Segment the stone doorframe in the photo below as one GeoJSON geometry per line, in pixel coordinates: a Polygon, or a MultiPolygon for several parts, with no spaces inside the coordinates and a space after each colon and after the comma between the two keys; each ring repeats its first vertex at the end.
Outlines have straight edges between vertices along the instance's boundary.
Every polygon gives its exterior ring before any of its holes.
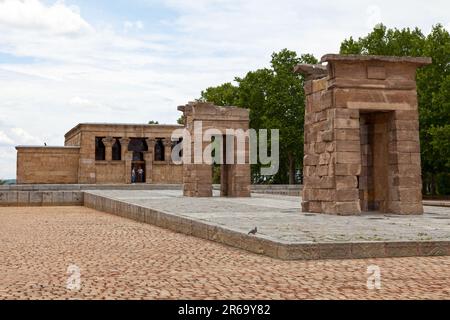
{"type": "Polygon", "coordinates": [[[323,56],[321,62],[329,65],[298,65],[294,70],[306,76],[305,86],[306,102],[305,112],[304,167],[304,185],[302,197],[302,211],[344,215],[355,215],[361,213],[361,206],[365,211],[374,205],[378,211],[401,214],[423,214],[421,174],[418,108],[415,76],[417,68],[432,63],[430,58],[347,55],[330,55],[323,56]],[[366,158],[377,152],[379,157],[372,158],[373,164],[366,158]],[[370,176],[375,169],[380,175],[370,176]],[[375,185],[375,192],[371,189],[371,184],[375,185]]]}
{"type": "MultiPolygon", "coordinates": [[[[201,123],[202,129],[201,133],[202,137],[206,130],[213,129],[220,131],[222,136],[229,134],[228,129],[248,131],[249,127],[249,110],[235,107],[221,107],[205,102],[191,102],[186,105],[178,107],[178,110],[183,112],[185,123],[185,128],[192,138],[189,146],[187,138],[183,138],[183,192],[184,196],[195,197],[212,197],[212,164],[203,163],[194,163],[194,152],[190,152],[186,152],[187,147],[194,151],[195,146],[194,129],[194,125],[201,123]]],[[[247,138],[245,145],[245,163],[241,164],[237,163],[222,165],[222,175],[227,172],[227,179],[222,178],[223,184],[221,187],[221,196],[236,197],[250,197],[250,186],[251,174],[249,158],[249,143],[247,138]],[[226,170],[223,166],[227,166],[226,170]]],[[[202,152],[212,142],[208,141],[204,141],[200,147],[202,152]]],[[[236,145],[237,147],[236,139],[234,139],[235,155],[235,160],[237,154],[236,145]]]]}

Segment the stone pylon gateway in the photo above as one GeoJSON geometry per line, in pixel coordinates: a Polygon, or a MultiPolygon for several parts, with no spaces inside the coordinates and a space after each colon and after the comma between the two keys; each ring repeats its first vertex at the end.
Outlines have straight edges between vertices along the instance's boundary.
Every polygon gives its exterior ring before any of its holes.
{"type": "Polygon", "coordinates": [[[306,95],[304,155],[304,184],[302,202],[302,211],[344,215],[356,215],[364,211],[375,211],[400,214],[423,214],[421,174],[418,109],[415,75],[417,68],[431,63],[431,59],[423,57],[414,58],[403,57],[346,55],[329,54],[322,58],[321,63],[328,62],[327,66],[321,65],[298,65],[294,71],[306,75],[305,90],[306,95]]]}
{"type": "Polygon", "coordinates": [[[196,144],[195,140],[200,138],[200,153],[204,152],[206,147],[211,144],[211,139],[205,142],[202,138],[206,131],[210,130],[214,130],[222,136],[223,143],[220,149],[222,153],[222,158],[223,162],[220,164],[221,182],[220,195],[230,197],[250,197],[251,190],[250,186],[251,178],[251,174],[249,154],[249,140],[241,141],[233,134],[229,132],[239,130],[247,132],[249,128],[249,112],[247,109],[234,107],[221,107],[205,102],[192,102],[177,108],[183,112],[185,127],[191,138],[189,152],[185,152],[185,142],[183,142],[183,192],[184,196],[195,197],[212,197],[212,165],[202,161],[198,163],[195,158],[196,144]],[[244,159],[243,163],[236,160],[242,155],[244,159]],[[227,140],[234,142],[230,147],[226,142],[227,140]],[[200,132],[195,132],[195,127],[200,128],[200,132]],[[190,160],[185,158],[190,156],[190,160]],[[231,148],[235,150],[228,150],[231,148]]]}

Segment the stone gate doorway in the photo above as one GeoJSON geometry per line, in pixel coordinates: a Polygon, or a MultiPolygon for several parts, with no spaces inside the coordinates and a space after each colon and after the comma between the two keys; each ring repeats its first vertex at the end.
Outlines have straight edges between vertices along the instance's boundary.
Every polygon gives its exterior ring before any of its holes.
{"type": "Polygon", "coordinates": [[[183,195],[193,197],[212,197],[212,174],[214,162],[203,157],[207,148],[211,146],[211,136],[218,136],[222,138],[222,144],[220,151],[223,160],[220,164],[221,187],[220,195],[230,197],[250,197],[250,174],[249,143],[248,139],[243,142],[238,131],[248,133],[249,123],[249,113],[246,109],[234,107],[219,107],[210,103],[200,102],[193,102],[177,108],[184,113],[185,129],[190,138],[183,137],[183,195]],[[226,140],[234,142],[228,145],[226,140]],[[233,157],[226,156],[233,153],[233,157]]]}
{"type": "Polygon", "coordinates": [[[388,204],[391,191],[389,180],[389,147],[393,141],[390,141],[390,136],[391,122],[394,116],[393,112],[360,112],[360,138],[361,160],[361,172],[358,177],[361,211],[371,211],[388,212],[389,206],[388,204]]]}
{"type": "Polygon", "coordinates": [[[129,173],[131,177],[131,182],[138,183],[146,183],[146,163],[144,154],[148,151],[148,147],[147,143],[146,138],[131,138],[127,149],[131,152],[131,169],[129,173]]]}
{"type": "Polygon", "coordinates": [[[423,57],[396,57],[382,56],[336,55],[331,54],[323,57],[321,62],[328,65],[298,65],[295,71],[305,75],[306,79],[304,88],[306,96],[304,136],[304,185],[302,193],[302,211],[344,215],[355,215],[368,210],[400,214],[423,214],[422,197],[418,108],[415,76],[417,68],[431,63],[431,59],[423,57]]]}

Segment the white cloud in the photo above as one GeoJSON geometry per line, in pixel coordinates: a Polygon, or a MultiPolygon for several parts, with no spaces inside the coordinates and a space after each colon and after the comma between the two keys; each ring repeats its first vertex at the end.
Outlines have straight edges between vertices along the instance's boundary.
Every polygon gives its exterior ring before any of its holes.
{"type": "Polygon", "coordinates": [[[14,143],[15,142],[2,131],[0,131],[0,146],[5,145],[13,145],[14,143]]]}
{"type": "Polygon", "coordinates": [[[2,122],[0,122],[0,179],[11,178],[15,178],[16,160],[16,153],[15,146],[20,145],[40,145],[44,143],[37,137],[31,134],[22,128],[16,127],[10,127],[2,122]]]}
{"type": "Polygon", "coordinates": [[[24,129],[22,128],[15,127],[10,130],[16,145],[28,145],[39,144],[43,144],[41,140],[36,137],[32,135],[24,129]]]}
{"type": "Polygon", "coordinates": [[[91,30],[91,26],[81,17],[78,7],[68,7],[62,2],[57,2],[50,6],[46,6],[37,0],[0,0],[0,25],[16,28],[20,28],[34,30],[38,29],[47,31],[58,34],[63,33],[77,33],[91,30]]]}
{"type": "Polygon", "coordinates": [[[124,24],[124,29],[126,32],[134,29],[136,30],[140,30],[144,29],[144,24],[143,22],[139,20],[135,21],[130,21],[126,20],[128,21],[124,21],[123,26],[124,24]]]}
{"type": "Polygon", "coordinates": [[[87,99],[82,98],[78,97],[73,97],[69,102],[70,105],[80,107],[99,107],[100,105],[87,99]]]}

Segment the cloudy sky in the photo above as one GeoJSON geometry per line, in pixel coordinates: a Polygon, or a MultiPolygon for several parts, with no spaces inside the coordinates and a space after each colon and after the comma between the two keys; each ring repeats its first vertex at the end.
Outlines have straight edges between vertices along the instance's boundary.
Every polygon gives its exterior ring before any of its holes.
{"type": "Polygon", "coordinates": [[[176,107],[198,97],[203,88],[229,81],[253,69],[267,66],[271,53],[286,47],[301,53],[312,53],[318,57],[326,53],[338,52],[340,41],[352,35],[356,37],[367,34],[376,23],[383,22],[389,27],[419,27],[427,34],[432,25],[439,22],[450,28],[450,2],[446,0],[369,1],[361,0],[328,1],[320,0],[164,0],[65,0],[0,0],[0,178],[15,178],[15,145],[34,144],[63,145],[63,134],[79,122],[109,122],[142,123],[155,119],[162,123],[174,123],[179,116],[176,107]]]}

